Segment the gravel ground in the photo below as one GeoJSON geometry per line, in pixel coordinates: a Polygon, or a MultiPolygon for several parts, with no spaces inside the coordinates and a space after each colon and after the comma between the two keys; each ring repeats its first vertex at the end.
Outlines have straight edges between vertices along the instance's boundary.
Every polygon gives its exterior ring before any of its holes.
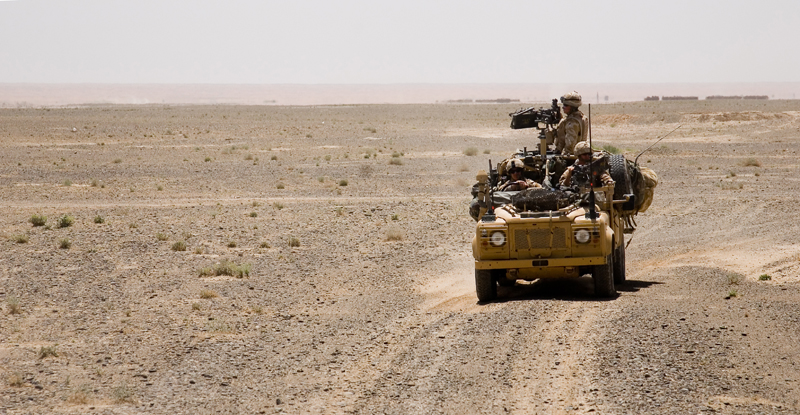
{"type": "Polygon", "coordinates": [[[475,224],[466,212],[475,171],[523,146],[534,147],[534,132],[507,128],[513,105],[391,105],[299,107],[242,106],[94,106],[70,108],[0,109],[0,204],[5,212],[0,222],[0,414],[255,413],[352,414],[461,413],[625,414],[655,413],[791,414],[800,412],[800,289],[800,226],[794,216],[800,184],[797,153],[800,148],[800,101],[697,101],[599,105],[592,108],[595,146],[613,145],[632,158],[666,132],[682,126],[639,159],[658,173],[660,181],[651,210],[641,215],[627,251],[628,280],[614,300],[596,301],[590,278],[527,283],[499,289],[499,301],[480,305],[475,298],[470,243],[475,224]],[[33,215],[47,216],[45,227],[30,224],[33,215]]]}

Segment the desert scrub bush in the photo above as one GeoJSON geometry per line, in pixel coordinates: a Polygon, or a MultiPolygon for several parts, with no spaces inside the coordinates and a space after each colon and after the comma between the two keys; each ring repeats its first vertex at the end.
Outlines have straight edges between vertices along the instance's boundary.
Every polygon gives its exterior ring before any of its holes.
{"type": "Polygon", "coordinates": [[[252,212],[250,212],[249,216],[254,218],[258,216],[258,213],[254,211],[252,212]]]}
{"type": "Polygon", "coordinates": [[[399,220],[399,215],[397,214],[392,214],[391,216],[391,220],[395,221],[399,220]]]}
{"type": "Polygon", "coordinates": [[[205,253],[202,247],[197,247],[196,249],[195,247],[194,254],[200,255],[205,253]]]}
{"type": "Polygon", "coordinates": [[[610,144],[606,144],[601,148],[605,151],[612,154],[621,154],[622,152],[619,148],[615,146],[610,144]]]}
{"type": "Polygon", "coordinates": [[[251,269],[251,265],[246,263],[241,265],[229,260],[223,260],[211,267],[202,268],[200,271],[200,276],[223,276],[221,275],[233,276],[239,278],[249,277],[251,269]]]}
{"type": "Polygon", "coordinates": [[[60,228],[64,228],[72,226],[74,223],[74,218],[71,216],[65,214],[58,219],[57,223],[57,227],[60,228]]]}
{"type": "Polygon", "coordinates": [[[269,248],[271,247],[269,243],[267,242],[261,242],[259,246],[261,247],[259,248],[269,248]]]}
{"type": "Polygon", "coordinates": [[[744,161],[743,165],[746,167],[761,167],[761,165],[760,161],[754,158],[748,158],[744,161]]]}
{"type": "Polygon", "coordinates": [[[181,252],[186,251],[187,247],[184,241],[177,241],[171,246],[171,250],[181,252]]]}
{"type": "Polygon", "coordinates": [[[207,156],[204,158],[204,162],[211,162],[212,160],[213,159],[209,156],[207,156]]]}
{"type": "Polygon", "coordinates": [[[70,248],[72,243],[71,242],[68,238],[64,238],[59,240],[59,248],[62,249],[68,249],[70,248]]]}
{"type": "Polygon", "coordinates": [[[344,214],[344,209],[342,206],[338,206],[335,208],[335,212],[337,216],[343,216],[344,214]]]}
{"type": "Polygon", "coordinates": [[[300,242],[298,238],[292,236],[291,238],[290,236],[288,243],[289,247],[298,247],[300,246],[300,242]]]}
{"type": "Polygon", "coordinates": [[[467,156],[476,156],[478,153],[478,149],[475,147],[469,147],[463,150],[463,154],[467,156]]]}
{"type": "Polygon", "coordinates": [[[234,241],[230,241],[227,243],[227,247],[230,248],[235,248],[237,247],[237,243],[234,241]]]}
{"type": "Polygon", "coordinates": [[[280,182],[276,185],[277,189],[285,189],[285,187],[284,183],[280,182]]]}
{"type": "Polygon", "coordinates": [[[19,300],[18,298],[11,296],[13,297],[8,297],[6,301],[8,306],[8,314],[12,314],[13,315],[22,313],[19,300]]]}
{"type": "Polygon", "coordinates": [[[113,160],[113,163],[118,164],[119,164],[123,161],[122,160],[121,158],[117,158],[113,160]]]}
{"type": "Polygon", "coordinates": [[[368,133],[373,133],[373,134],[377,132],[376,128],[372,127],[366,127],[365,126],[364,131],[370,132],[368,133]]]}
{"type": "Polygon", "coordinates": [[[339,181],[338,185],[343,187],[348,185],[348,181],[345,179],[343,179],[339,181]]]}
{"type": "Polygon", "coordinates": [[[72,184],[71,180],[68,179],[63,182],[63,186],[68,187],[72,186],[72,184]]]}
{"type": "Polygon", "coordinates": [[[279,210],[283,209],[284,207],[284,205],[282,203],[278,202],[274,202],[273,205],[273,207],[279,210]]]}
{"type": "Polygon", "coordinates": [[[389,241],[401,241],[403,238],[403,234],[401,230],[397,228],[391,228],[386,231],[386,240],[389,241]]]}
{"type": "Polygon", "coordinates": [[[401,157],[402,154],[396,151],[394,151],[391,156],[391,157],[396,158],[401,157]]]}
{"type": "Polygon", "coordinates": [[[279,160],[278,159],[277,155],[272,155],[270,158],[270,160],[275,161],[279,160]]]}
{"type": "Polygon", "coordinates": [[[199,303],[192,303],[192,307],[191,305],[193,311],[197,311],[201,310],[201,304],[199,303]]]}
{"type": "Polygon", "coordinates": [[[245,160],[249,161],[254,159],[254,156],[252,154],[248,154],[244,157],[244,161],[245,160]]]}
{"type": "Polygon", "coordinates": [[[772,279],[770,275],[766,274],[763,274],[759,276],[759,281],[768,281],[772,279]]]}
{"type": "Polygon", "coordinates": [[[389,160],[389,164],[392,165],[403,165],[403,161],[401,158],[397,157],[393,157],[389,160]]]}
{"type": "Polygon", "coordinates": [[[156,239],[159,241],[165,241],[169,238],[168,237],[166,234],[162,233],[157,233],[156,235],[156,239]]]}
{"type": "Polygon", "coordinates": [[[20,244],[27,243],[29,242],[29,238],[27,235],[21,234],[19,235],[15,235],[10,238],[13,242],[20,244]]]}
{"type": "Polygon", "coordinates": [[[491,150],[489,149],[485,149],[483,152],[483,154],[491,154],[491,150]]]}
{"type": "Polygon", "coordinates": [[[215,291],[209,290],[202,290],[200,294],[200,298],[203,299],[209,299],[218,297],[218,295],[215,291]]]}
{"type": "Polygon", "coordinates": [[[162,185],[157,185],[157,191],[163,191],[164,189],[162,185]]]}
{"type": "Polygon", "coordinates": [[[332,158],[332,156],[330,155],[325,155],[324,158],[325,161],[330,161],[332,158]]]}
{"type": "Polygon", "coordinates": [[[93,220],[95,224],[101,224],[105,222],[105,220],[102,216],[98,215],[96,215],[93,220]]]}
{"type": "Polygon", "coordinates": [[[43,359],[49,357],[58,357],[57,349],[57,345],[54,345],[50,346],[41,346],[39,351],[38,354],[39,359],[43,359]]]}
{"type": "Polygon", "coordinates": [[[47,217],[43,215],[39,215],[33,214],[29,220],[29,222],[35,227],[39,226],[43,226],[45,225],[47,221],[47,217]]]}

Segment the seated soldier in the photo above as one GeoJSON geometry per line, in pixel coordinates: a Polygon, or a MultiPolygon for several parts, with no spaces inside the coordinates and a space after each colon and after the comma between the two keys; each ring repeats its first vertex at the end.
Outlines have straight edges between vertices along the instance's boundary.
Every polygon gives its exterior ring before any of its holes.
{"type": "MultiPolygon", "coordinates": [[[[589,177],[592,173],[589,168],[593,155],[592,150],[588,142],[582,141],[575,144],[574,152],[577,157],[576,162],[565,170],[559,181],[559,185],[563,187],[568,187],[573,185],[582,186],[588,186],[590,180],[589,177]]],[[[600,172],[594,184],[596,186],[604,185],[603,186],[614,184],[613,180],[606,169],[600,172]]]]}
{"type": "Polygon", "coordinates": [[[538,188],[542,187],[540,184],[523,176],[524,164],[520,159],[512,159],[508,164],[507,168],[509,175],[508,180],[500,184],[497,189],[499,191],[515,191],[524,190],[530,188],[538,188]]]}

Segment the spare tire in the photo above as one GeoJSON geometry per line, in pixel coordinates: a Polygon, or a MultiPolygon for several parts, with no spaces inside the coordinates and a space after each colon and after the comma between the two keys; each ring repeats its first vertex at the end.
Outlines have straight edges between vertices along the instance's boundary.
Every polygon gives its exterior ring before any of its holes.
{"type": "Polygon", "coordinates": [[[612,178],[615,181],[614,200],[622,200],[626,194],[632,194],[630,174],[627,169],[627,163],[625,157],[622,155],[611,155],[608,157],[609,163],[609,171],[612,178]]]}

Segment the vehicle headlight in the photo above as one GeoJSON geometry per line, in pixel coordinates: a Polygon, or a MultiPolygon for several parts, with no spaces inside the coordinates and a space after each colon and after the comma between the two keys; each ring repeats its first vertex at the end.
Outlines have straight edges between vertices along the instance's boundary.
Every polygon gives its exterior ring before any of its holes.
{"type": "Polygon", "coordinates": [[[575,240],[579,243],[588,243],[591,237],[591,233],[586,229],[580,229],[575,232],[575,240]]]}
{"type": "Polygon", "coordinates": [[[506,242],[506,236],[504,232],[500,231],[496,231],[491,233],[490,240],[490,244],[493,246],[498,247],[503,246],[506,242]]]}

